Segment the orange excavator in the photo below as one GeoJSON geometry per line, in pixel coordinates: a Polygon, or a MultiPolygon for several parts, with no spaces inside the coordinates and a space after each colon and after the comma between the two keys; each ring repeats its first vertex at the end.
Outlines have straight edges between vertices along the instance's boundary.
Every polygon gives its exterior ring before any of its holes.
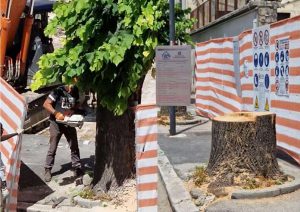
{"type": "Polygon", "coordinates": [[[42,105],[50,91],[51,87],[44,88],[37,92],[32,92],[28,89],[34,75],[39,69],[37,62],[42,55],[48,53],[53,52],[52,40],[44,35],[44,30],[48,23],[48,17],[52,9],[55,0],[0,0],[0,76],[15,88],[25,99],[28,105],[28,109],[24,127],[28,133],[38,131],[40,127],[44,127],[47,123],[48,117],[48,113],[43,109],[42,105]]]}
{"type": "Polygon", "coordinates": [[[44,35],[44,29],[48,22],[48,14],[52,9],[54,2],[53,0],[0,0],[1,17],[0,18],[0,77],[2,77],[16,88],[24,88],[29,85],[35,72],[38,71],[38,67],[37,62],[41,55],[54,51],[53,50],[52,40],[44,35]]]}

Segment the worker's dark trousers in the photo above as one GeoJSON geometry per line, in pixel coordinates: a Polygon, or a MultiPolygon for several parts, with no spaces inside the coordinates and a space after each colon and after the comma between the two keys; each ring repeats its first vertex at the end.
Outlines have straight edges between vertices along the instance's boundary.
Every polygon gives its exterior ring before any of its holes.
{"type": "Polygon", "coordinates": [[[74,169],[79,168],[81,168],[80,157],[79,149],[78,146],[77,133],[75,128],[63,124],[59,124],[54,121],[51,120],[50,123],[50,130],[49,128],[50,134],[50,146],[47,154],[45,168],[47,168],[52,169],[52,168],[54,164],[57,147],[61,137],[63,133],[64,134],[67,140],[70,147],[71,152],[71,156],[72,166],[74,169]]]}

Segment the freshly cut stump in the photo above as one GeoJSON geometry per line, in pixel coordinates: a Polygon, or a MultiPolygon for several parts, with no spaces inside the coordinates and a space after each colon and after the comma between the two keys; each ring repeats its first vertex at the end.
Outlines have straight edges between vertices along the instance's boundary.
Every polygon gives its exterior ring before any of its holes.
{"type": "Polygon", "coordinates": [[[268,112],[241,112],[237,113],[232,113],[217,117],[212,120],[212,145],[209,162],[206,171],[211,180],[210,186],[229,186],[235,183],[233,179],[243,173],[249,174],[253,176],[261,176],[267,178],[275,178],[281,174],[276,158],[276,134],[275,121],[276,115],[268,112]]]}

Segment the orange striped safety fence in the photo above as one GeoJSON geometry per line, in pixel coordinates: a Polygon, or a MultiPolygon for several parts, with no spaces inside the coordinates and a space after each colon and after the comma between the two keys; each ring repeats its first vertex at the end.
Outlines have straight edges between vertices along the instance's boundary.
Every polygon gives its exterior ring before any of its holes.
{"type": "MultiPolygon", "coordinates": [[[[208,117],[212,117],[230,112],[245,111],[255,111],[254,84],[253,37],[251,29],[242,33],[238,36],[240,73],[238,79],[235,74],[234,65],[233,38],[225,38],[215,39],[197,44],[196,49],[196,62],[197,66],[196,75],[196,105],[198,114],[208,117]],[[241,96],[239,95],[236,80],[240,81],[241,96]]],[[[269,46],[270,56],[270,103],[267,108],[270,111],[276,113],[277,146],[286,152],[300,164],[300,66],[300,15],[292,18],[283,20],[270,25],[270,42],[269,46]],[[278,40],[284,40],[288,40],[287,48],[289,52],[288,77],[285,79],[287,83],[286,88],[288,95],[278,95],[278,70],[276,73],[276,53],[278,40]]]]}
{"type": "MultiPolygon", "coordinates": [[[[20,168],[21,164],[20,155],[22,136],[15,136],[7,140],[0,143],[1,158],[4,164],[5,168],[6,181],[7,185],[8,192],[8,196],[5,201],[5,211],[17,211],[17,203],[18,185],[20,173],[20,168]]],[[[3,124],[4,134],[8,134],[15,133],[17,129],[22,129],[24,124],[25,117],[27,112],[26,103],[23,97],[8,84],[5,80],[0,77],[0,122],[3,124]]]]}
{"type": "Polygon", "coordinates": [[[137,184],[137,211],[142,212],[154,212],[158,210],[157,206],[158,196],[157,190],[158,176],[158,150],[157,135],[158,131],[157,120],[157,116],[158,108],[154,105],[138,105],[136,111],[136,162],[137,184]]]}

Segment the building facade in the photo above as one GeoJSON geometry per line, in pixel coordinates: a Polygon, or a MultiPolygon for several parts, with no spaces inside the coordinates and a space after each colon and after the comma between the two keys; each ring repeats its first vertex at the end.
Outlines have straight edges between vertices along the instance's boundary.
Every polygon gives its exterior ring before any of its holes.
{"type": "Polygon", "coordinates": [[[259,26],[272,23],[281,20],[298,15],[300,15],[300,0],[284,0],[280,1],[274,0],[269,1],[263,0],[186,0],[185,5],[192,9],[191,15],[196,21],[191,31],[191,35],[194,41],[197,42],[205,41],[210,39],[224,37],[235,36],[248,29],[252,29],[255,26],[259,26]]]}

